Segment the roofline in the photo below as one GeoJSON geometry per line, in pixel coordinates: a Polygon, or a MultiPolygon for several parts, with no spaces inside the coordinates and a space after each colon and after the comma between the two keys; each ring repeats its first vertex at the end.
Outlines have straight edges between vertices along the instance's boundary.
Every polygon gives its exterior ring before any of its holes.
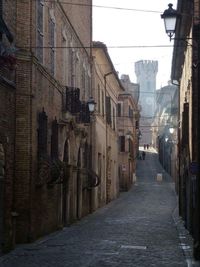
{"type": "Polygon", "coordinates": [[[112,61],[108,52],[107,47],[103,42],[98,41],[94,41],[92,42],[93,44],[93,48],[102,49],[104,52],[111,66],[112,71],[119,85],[123,92],[124,90],[125,92],[125,89],[122,84],[118,76],[118,75],[117,71],[116,71],[112,61]]]}

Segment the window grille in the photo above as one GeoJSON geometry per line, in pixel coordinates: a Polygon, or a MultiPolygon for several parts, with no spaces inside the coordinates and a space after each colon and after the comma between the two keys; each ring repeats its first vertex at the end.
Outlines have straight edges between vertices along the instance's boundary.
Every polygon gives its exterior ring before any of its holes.
{"type": "Polygon", "coordinates": [[[80,112],[79,121],[81,123],[90,123],[90,113],[89,108],[87,103],[83,102],[81,104],[81,108],[80,112]]]}
{"type": "Polygon", "coordinates": [[[73,114],[75,114],[81,111],[80,93],[80,89],[78,88],[70,87],[66,87],[66,111],[68,111],[73,114]]]}

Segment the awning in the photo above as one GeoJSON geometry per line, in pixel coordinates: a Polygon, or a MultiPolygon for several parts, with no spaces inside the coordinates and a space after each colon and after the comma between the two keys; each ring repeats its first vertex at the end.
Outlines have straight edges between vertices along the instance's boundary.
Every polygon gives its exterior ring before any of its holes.
{"type": "Polygon", "coordinates": [[[7,26],[2,17],[0,17],[0,32],[1,34],[5,34],[7,37],[9,41],[10,42],[12,43],[14,39],[13,36],[9,30],[7,26]]]}

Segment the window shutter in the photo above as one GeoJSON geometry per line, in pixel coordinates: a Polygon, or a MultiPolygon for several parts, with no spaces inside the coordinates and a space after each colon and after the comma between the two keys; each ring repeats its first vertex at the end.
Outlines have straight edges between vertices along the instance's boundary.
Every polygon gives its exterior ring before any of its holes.
{"type": "Polygon", "coordinates": [[[106,119],[107,123],[111,125],[111,104],[110,97],[106,96],[106,119]]]}
{"type": "Polygon", "coordinates": [[[117,106],[117,116],[120,117],[121,117],[121,103],[118,103],[117,106]]]}
{"type": "Polygon", "coordinates": [[[182,130],[183,128],[182,135],[182,143],[183,147],[187,146],[189,143],[189,104],[187,103],[184,104],[184,109],[182,115],[183,118],[182,123],[182,130]]]}
{"type": "Polygon", "coordinates": [[[119,136],[119,144],[120,148],[119,146],[120,152],[125,152],[125,136],[119,136]]]}
{"type": "Polygon", "coordinates": [[[52,128],[51,143],[51,158],[54,160],[58,159],[58,124],[56,118],[52,123],[52,128]]]}

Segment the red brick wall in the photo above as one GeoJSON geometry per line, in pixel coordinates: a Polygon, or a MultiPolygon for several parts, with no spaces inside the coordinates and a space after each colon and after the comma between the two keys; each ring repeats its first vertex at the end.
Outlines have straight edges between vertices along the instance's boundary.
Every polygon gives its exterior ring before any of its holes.
{"type": "Polygon", "coordinates": [[[12,245],[13,231],[12,226],[13,228],[13,223],[11,213],[13,210],[13,194],[14,172],[14,124],[15,126],[14,119],[15,110],[14,108],[15,100],[14,95],[15,97],[15,88],[13,88],[8,85],[7,86],[0,82],[0,141],[4,147],[5,155],[5,177],[3,183],[3,203],[0,204],[1,208],[2,208],[3,220],[3,236],[4,249],[9,249],[12,245]]]}

